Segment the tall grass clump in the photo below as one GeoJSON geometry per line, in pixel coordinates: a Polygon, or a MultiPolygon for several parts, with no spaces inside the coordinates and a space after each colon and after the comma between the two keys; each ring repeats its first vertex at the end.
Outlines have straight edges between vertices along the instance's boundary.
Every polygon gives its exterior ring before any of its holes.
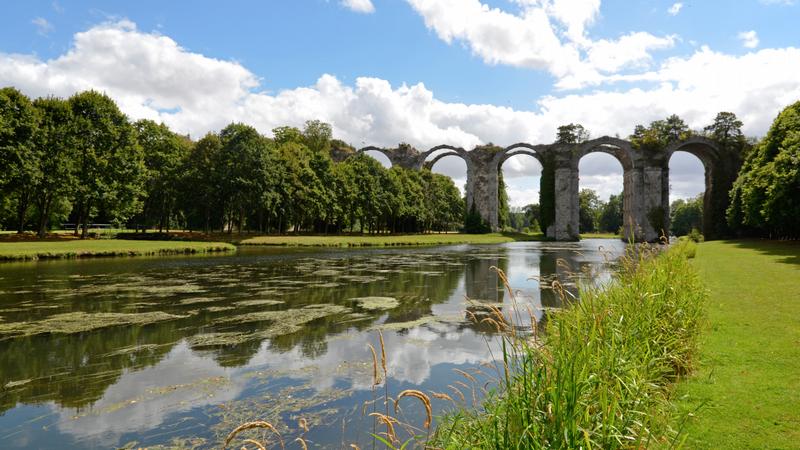
{"type": "Polygon", "coordinates": [[[618,277],[608,286],[582,288],[579,299],[562,311],[549,313],[545,335],[523,335],[510,325],[503,342],[504,351],[497,389],[488,396],[479,410],[464,409],[444,417],[428,445],[448,449],[479,448],[513,449],[634,448],[680,445],[680,435],[671,425],[670,393],[673,382],[691,369],[703,316],[706,293],[696,272],[688,261],[694,252],[694,242],[680,242],[664,253],[649,247],[633,247],[623,259],[618,277]]]}

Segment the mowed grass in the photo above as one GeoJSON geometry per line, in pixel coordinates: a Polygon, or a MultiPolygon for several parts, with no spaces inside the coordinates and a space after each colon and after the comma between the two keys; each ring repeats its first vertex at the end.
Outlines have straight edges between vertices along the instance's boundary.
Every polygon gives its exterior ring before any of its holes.
{"type": "Polygon", "coordinates": [[[800,448],[800,242],[749,241],[715,242],[703,243],[699,247],[694,262],[710,291],[708,306],[708,327],[702,339],[700,349],[700,365],[695,375],[679,385],[680,413],[696,412],[686,425],[686,448],[729,449],[779,449],[800,448]]]}
{"type": "Polygon", "coordinates": [[[542,235],[506,234],[497,233],[483,234],[438,233],[436,234],[390,235],[326,236],[303,236],[299,235],[261,236],[243,239],[238,244],[243,245],[288,246],[339,247],[366,247],[440,245],[465,244],[493,244],[509,242],[517,240],[542,240],[542,235]]]}
{"type": "Polygon", "coordinates": [[[47,259],[58,259],[109,256],[142,256],[235,251],[235,246],[227,243],[209,242],[153,241],[118,240],[113,239],[91,240],[81,240],[48,241],[0,242],[0,261],[17,261],[47,259]]]}
{"type": "Polygon", "coordinates": [[[581,239],[622,239],[621,235],[613,233],[595,232],[597,233],[581,233],[580,236],[581,239]]]}

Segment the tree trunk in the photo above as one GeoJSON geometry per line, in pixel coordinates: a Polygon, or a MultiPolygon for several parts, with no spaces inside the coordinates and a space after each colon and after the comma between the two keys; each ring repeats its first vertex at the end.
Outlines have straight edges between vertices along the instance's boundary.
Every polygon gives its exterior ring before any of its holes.
{"type": "Polygon", "coordinates": [[[17,233],[20,234],[24,233],[25,219],[29,205],[29,195],[21,192],[19,198],[17,208],[17,221],[18,225],[17,229],[17,233]]]}
{"type": "Polygon", "coordinates": [[[49,216],[49,212],[51,205],[51,197],[48,195],[46,195],[44,201],[40,202],[39,208],[40,212],[38,235],[39,239],[45,237],[49,216]]]}

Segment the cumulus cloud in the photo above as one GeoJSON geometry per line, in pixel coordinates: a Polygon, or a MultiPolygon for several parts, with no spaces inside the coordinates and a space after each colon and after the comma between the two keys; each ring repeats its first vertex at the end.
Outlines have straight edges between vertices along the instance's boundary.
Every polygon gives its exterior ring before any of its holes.
{"type": "Polygon", "coordinates": [[[546,70],[558,79],[557,87],[565,89],[579,88],[604,81],[608,73],[617,73],[620,69],[646,67],[651,60],[650,51],[673,47],[675,36],[658,37],[646,32],[633,32],[616,39],[590,40],[586,34],[586,28],[599,16],[600,0],[516,0],[522,11],[516,14],[497,8],[492,8],[478,0],[406,0],[423,18],[427,27],[435,32],[439,38],[448,43],[459,41],[468,46],[472,52],[487,63],[546,70]]]}
{"type": "MultiPolygon", "coordinates": [[[[694,129],[708,125],[719,111],[734,111],[744,123],[746,134],[762,135],[780,109],[800,98],[800,48],[763,49],[742,55],[727,55],[703,46],[690,56],[667,59],[656,69],[641,74],[620,76],[616,80],[638,82],[634,87],[541,97],[533,110],[522,110],[488,104],[469,104],[442,101],[422,83],[392,85],[386,80],[364,76],[347,85],[333,75],[324,74],[312,85],[271,93],[265,92],[258,77],[239,63],[207,57],[187,50],[167,36],[140,31],[129,21],[100,24],[76,35],[69,51],[53,59],[43,60],[33,55],[0,54],[0,85],[14,85],[32,97],[51,95],[68,96],[81,90],[94,89],[108,93],[132,119],[147,118],[165,122],[174,130],[197,137],[220,129],[233,120],[249,123],[268,136],[274,127],[285,125],[302,126],[306,120],[319,119],[332,124],[335,135],[357,146],[366,145],[392,146],[405,141],[422,150],[443,143],[469,148],[487,142],[505,146],[515,142],[552,143],[557,126],[567,123],[581,123],[596,137],[607,135],[627,136],[635,126],[678,113],[694,129]]],[[[465,171],[455,158],[445,158],[436,167],[463,184],[465,171]]],[[[526,158],[517,172],[536,175],[539,169],[534,162],[526,158]]],[[[606,175],[617,169],[606,165],[606,175]]]]}
{"type": "Polygon", "coordinates": [[[739,33],[738,37],[742,44],[745,48],[752,49],[758,47],[759,43],[760,42],[756,31],[751,30],[749,31],[744,31],[739,33]]]}
{"type": "Polygon", "coordinates": [[[341,3],[343,6],[353,11],[366,14],[373,13],[375,10],[374,6],[370,0],[342,0],[341,3]]]}
{"type": "Polygon", "coordinates": [[[684,5],[680,2],[676,2],[670,6],[667,11],[669,15],[674,16],[678,15],[682,9],[684,5]]]}

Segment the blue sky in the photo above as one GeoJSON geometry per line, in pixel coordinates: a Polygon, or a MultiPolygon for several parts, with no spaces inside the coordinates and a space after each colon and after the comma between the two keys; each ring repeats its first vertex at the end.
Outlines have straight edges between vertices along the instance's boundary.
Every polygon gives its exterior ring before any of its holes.
{"type": "MultiPolygon", "coordinates": [[[[692,1],[511,0],[434,0],[162,1],[111,2],[63,1],[6,2],[0,22],[0,84],[17,86],[30,95],[69,95],[79,89],[94,88],[108,92],[131,117],[160,119],[177,130],[195,135],[218,129],[233,120],[249,122],[266,134],[275,126],[318,118],[333,123],[336,134],[358,146],[361,142],[389,146],[403,140],[423,149],[443,142],[470,147],[479,143],[550,142],[557,124],[583,122],[593,135],[629,133],[635,125],[676,113],[700,129],[720,110],[732,110],[744,120],[746,133],[761,136],[781,107],[800,98],[800,53],[798,49],[800,6],[789,0],[692,1]]],[[[621,170],[615,161],[592,155],[582,163],[582,185],[598,190],[604,197],[621,189],[621,170]]],[[[533,161],[522,158],[504,165],[515,205],[535,200],[539,170],[533,161]]],[[[682,154],[673,164],[673,197],[685,197],[702,191],[702,171],[697,160],[682,154]]],[[[446,157],[437,169],[463,182],[463,164],[446,157]]]]}

